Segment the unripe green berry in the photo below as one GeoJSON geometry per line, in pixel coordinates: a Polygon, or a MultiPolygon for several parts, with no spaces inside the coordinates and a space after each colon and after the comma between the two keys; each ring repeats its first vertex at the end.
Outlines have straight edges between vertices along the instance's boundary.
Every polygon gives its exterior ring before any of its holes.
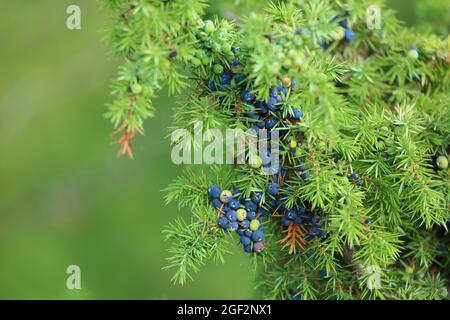
{"type": "Polygon", "coordinates": [[[262,163],[262,158],[257,155],[251,155],[249,158],[249,165],[253,168],[257,169],[261,167],[262,163]]]}
{"type": "Polygon", "coordinates": [[[240,221],[242,221],[246,219],[247,215],[247,211],[245,209],[241,208],[236,211],[237,215],[237,219],[240,221]]]}
{"type": "Polygon", "coordinates": [[[304,61],[304,59],[302,57],[298,56],[299,57],[295,57],[294,60],[294,64],[297,66],[302,66],[302,65],[304,61]]]}
{"type": "Polygon", "coordinates": [[[409,49],[408,56],[409,58],[414,60],[418,59],[419,55],[418,51],[413,49],[411,49],[410,51],[409,49]]]}
{"type": "Polygon", "coordinates": [[[444,298],[446,298],[448,295],[448,291],[446,287],[442,287],[440,291],[441,296],[444,298]]]}
{"type": "Polygon", "coordinates": [[[214,21],[208,20],[206,21],[205,22],[204,30],[208,33],[213,33],[215,30],[215,26],[213,22],[214,21]]]}
{"type": "Polygon", "coordinates": [[[210,60],[208,56],[206,56],[202,58],[201,61],[203,65],[208,65],[210,60]]]}
{"type": "Polygon", "coordinates": [[[212,44],[212,48],[213,52],[218,53],[220,53],[222,51],[222,47],[220,43],[216,42],[213,42],[212,44]]]}
{"type": "Polygon", "coordinates": [[[229,44],[225,42],[223,44],[222,42],[221,49],[222,51],[226,53],[231,52],[231,48],[229,44]]]}
{"type": "Polygon", "coordinates": [[[131,89],[134,94],[138,94],[141,93],[143,88],[141,87],[143,86],[137,83],[135,84],[133,84],[131,88],[131,89]]]}
{"type": "Polygon", "coordinates": [[[297,147],[297,141],[293,139],[290,141],[290,148],[294,149],[295,148],[297,147]]]}
{"type": "Polygon", "coordinates": [[[194,57],[191,61],[194,66],[197,67],[198,67],[202,64],[200,59],[194,57]]]}
{"type": "Polygon", "coordinates": [[[203,50],[199,50],[196,52],[196,56],[199,58],[204,58],[206,56],[206,52],[203,50]]]}
{"type": "Polygon", "coordinates": [[[448,168],[449,164],[448,158],[446,156],[442,155],[436,159],[436,165],[439,170],[444,170],[448,168]]]}
{"type": "Polygon", "coordinates": [[[260,224],[259,220],[255,219],[251,221],[250,224],[250,230],[255,231],[259,229],[260,224]]]}
{"type": "Polygon", "coordinates": [[[318,145],[320,151],[321,150],[325,150],[327,148],[327,144],[323,141],[320,141],[318,145]]]}
{"type": "Polygon", "coordinates": [[[214,73],[218,74],[222,74],[224,70],[222,65],[218,64],[215,64],[213,68],[214,72],[214,73]]]}

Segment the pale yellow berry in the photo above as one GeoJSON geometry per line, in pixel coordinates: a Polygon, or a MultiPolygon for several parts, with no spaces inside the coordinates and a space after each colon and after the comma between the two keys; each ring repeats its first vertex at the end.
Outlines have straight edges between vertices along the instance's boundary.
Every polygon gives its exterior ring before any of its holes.
{"type": "Polygon", "coordinates": [[[257,169],[261,167],[262,163],[262,158],[257,155],[251,155],[249,158],[249,165],[253,168],[257,169]]]}
{"type": "Polygon", "coordinates": [[[240,221],[246,220],[245,219],[247,216],[247,211],[245,209],[241,208],[236,211],[237,215],[237,219],[240,221]]]}
{"type": "Polygon", "coordinates": [[[283,77],[281,81],[282,81],[282,85],[285,87],[290,87],[291,85],[291,79],[288,77],[283,77]]]}
{"type": "Polygon", "coordinates": [[[297,147],[297,141],[293,139],[290,141],[290,148],[293,149],[297,147]]]}
{"type": "Polygon", "coordinates": [[[439,156],[436,160],[436,165],[439,170],[444,170],[448,168],[449,164],[448,158],[445,156],[439,156]]]}
{"type": "Polygon", "coordinates": [[[255,231],[259,229],[260,225],[260,224],[259,220],[255,219],[251,221],[250,225],[250,229],[251,231],[255,231]]]}
{"type": "Polygon", "coordinates": [[[339,41],[344,39],[345,35],[345,29],[341,27],[339,27],[339,28],[333,31],[332,35],[335,40],[339,41]]]}
{"type": "Polygon", "coordinates": [[[232,192],[228,190],[225,190],[221,192],[220,197],[221,202],[226,203],[228,203],[232,197],[232,192]]]}

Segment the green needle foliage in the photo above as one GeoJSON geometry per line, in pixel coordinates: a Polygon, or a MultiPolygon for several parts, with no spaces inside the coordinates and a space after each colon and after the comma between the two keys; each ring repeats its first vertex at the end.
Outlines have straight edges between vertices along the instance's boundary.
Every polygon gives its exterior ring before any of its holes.
{"type": "MultiPolygon", "coordinates": [[[[276,179],[283,188],[283,198],[288,209],[301,202],[319,214],[325,222],[326,238],[312,240],[287,252],[280,241],[285,235],[275,214],[265,220],[266,246],[264,252],[248,254],[257,274],[256,283],[262,299],[446,299],[450,276],[449,198],[449,170],[436,168],[436,154],[448,158],[450,133],[450,41],[439,36],[406,28],[381,1],[352,0],[238,1],[234,8],[253,8],[233,11],[231,17],[208,19],[208,0],[137,1],[104,1],[114,10],[116,17],[111,34],[111,42],[115,53],[124,57],[125,61],[114,84],[113,97],[107,116],[118,130],[125,130],[121,152],[126,153],[132,135],[143,131],[143,121],[154,113],[152,102],[161,88],[167,86],[170,93],[183,92],[170,129],[188,128],[193,142],[193,122],[202,121],[204,129],[247,128],[253,124],[244,115],[253,108],[240,97],[240,89],[235,80],[220,90],[208,89],[208,80],[219,84],[219,77],[225,72],[242,75],[258,100],[269,101],[269,89],[284,79],[294,82],[277,110],[269,115],[289,118],[297,107],[305,113],[300,122],[284,121],[286,133],[280,141],[287,151],[280,153],[280,164],[294,172],[276,179]],[[367,8],[375,3],[381,10],[381,29],[369,29],[366,23],[367,8]],[[355,36],[353,41],[342,41],[344,29],[338,24],[345,16],[355,36]],[[303,162],[311,177],[304,179],[295,171],[294,164],[303,162]],[[353,172],[359,173],[362,184],[357,184],[348,177],[353,172]],[[299,142],[295,152],[289,152],[289,142],[292,138],[299,142]],[[238,58],[240,65],[232,64],[238,58]]],[[[263,192],[263,205],[268,202],[267,185],[275,177],[262,174],[261,169],[244,164],[205,167],[192,166],[165,190],[167,203],[174,202],[193,213],[191,221],[177,220],[165,229],[165,235],[172,245],[167,268],[175,271],[173,282],[184,284],[209,258],[222,263],[230,245],[237,241],[217,225],[218,213],[212,206],[206,190],[213,184],[225,189],[239,188],[242,197],[248,198],[253,192],[263,192]]]]}

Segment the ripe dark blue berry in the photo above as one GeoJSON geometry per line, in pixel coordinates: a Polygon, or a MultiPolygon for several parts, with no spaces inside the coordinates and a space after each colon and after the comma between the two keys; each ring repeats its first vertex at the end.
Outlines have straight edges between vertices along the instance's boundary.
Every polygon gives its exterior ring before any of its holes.
{"type": "Polygon", "coordinates": [[[273,111],[277,110],[276,109],[277,98],[273,97],[270,97],[267,103],[267,106],[269,110],[273,111]]]}
{"type": "Polygon", "coordinates": [[[269,112],[269,108],[268,108],[267,104],[263,103],[260,103],[258,107],[260,114],[265,115],[269,112]]]}
{"type": "Polygon", "coordinates": [[[291,299],[294,300],[298,301],[296,300],[302,300],[302,296],[300,294],[297,294],[293,295],[291,299]]]}
{"type": "Polygon", "coordinates": [[[293,117],[295,120],[299,120],[303,117],[303,113],[300,109],[294,108],[293,111],[293,117]]]}
{"type": "Polygon", "coordinates": [[[274,207],[278,205],[278,203],[276,199],[269,199],[271,200],[267,201],[267,203],[270,207],[274,207]]]}
{"type": "Polygon", "coordinates": [[[251,237],[253,233],[251,230],[248,229],[244,231],[244,235],[251,238],[251,237]]]}
{"type": "Polygon", "coordinates": [[[250,221],[246,219],[242,221],[241,222],[240,224],[243,229],[248,229],[250,226],[250,221]]]}
{"type": "Polygon", "coordinates": [[[261,208],[258,209],[258,212],[261,217],[269,216],[270,212],[266,209],[261,207],[261,208]]]}
{"type": "Polygon", "coordinates": [[[270,130],[274,128],[275,127],[277,123],[277,119],[273,118],[266,120],[266,125],[265,123],[266,129],[270,130]]]}
{"type": "Polygon", "coordinates": [[[264,129],[265,127],[265,121],[263,120],[261,120],[256,123],[258,124],[256,124],[259,129],[264,129]]]}
{"type": "Polygon", "coordinates": [[[245,246],[244,247],[244,251],[248,253],[251,253],[252,252],[252,248],[250,244],[245,246]]]}
{"type": "Polygon", "coordinates": [[[278,95],[278,93],[276,89],[272,88],[270,88],[269,91],[269,96],[272,97],[276,98],[278,95]]]}
{"type": "Polygon", "coordinates": [[[238,223],[236,222],[233,222],[229,223],[229,224],[227,228],[227,230],[232,231],[237,231],[239,227],[238,223]]]}
{"type": "Polygon", "coordinates": [[[215,80],[209,80],[208,83],[208,88],[212,91],[218,91],[218,88],[214,81],[215,80]]]}
{"type": "Polygon", "coordinates": [[[236,211],[232,210],[229,210],[226,214],[227,219],[232,222],[238,221],[237,220],[237,215],[236,211]]]}
{"type": "Polygon", "coordinates": [[[345,31],[345,39],[348,43],[349,42],[353,41],[355,37],[354,33],[351,29],[347,28],[345,31]]]}
{"type": "Polygon", "coordinates": [[[346,19],[344,19],[340,21],[339,24],[340,26],[346,29],[348,29],[348,20],[346,19]]]}
{"type": "Polygon", "coordinates": [[[245,78],[245,76],[241,74],[236,74],[234,79],[236,84],[242,84],[240,83],[244,82],[245,78]]]}
{"type": "Polygon", "coordinates": [[[241,91],[240,95],[242,99],[243,100],[248,103],[254,101],[256,97],[255,94],[244,89],[244,90],[241,91]]]}
{"type": "Polygon", "coordinates": [[[278,195],[279,190],[278,189],[278,183],[273,183],[275,182],[271,183],[270,183],[267,189],[267,193],[270,195],[274,196],[278,195]]]}
{"type": "Polygon", "coordinates": [[[225,228],[223,229],[227,228],[227,227],[229,223],[228,219],[226,217],[222,217],[220,218],[218,223],[220,227],[225,228]]]}
{"type": "Polygon", "coordinates": [[[260,192],[255,192],[257,193],[253,193],[252,197],[251,195],[251,199],[255,204],[259,205],[260,202],[262,198],[262,193],[260,192]]]}
{"type": "Polygon", "coordinates": [[[310,231],[309,229],[309,234],[313,236],[318,236],[320,232],[319,229],[320,228],[315,227],[311,227],[310,231]]]}
{"type": "Polygon", "coordinates": [[[256,211],[258,207],[257,204],[252,201],[246,201],[245,204],[244,204],[247,211],[248,212],[252,211],[256,211]]]}
{"type": "Polygon", "coordinates": [[[315,225],[319,225],[321,221],[320,217],[317,215],[313,215],[311,219],[311,223],[315,225]]]}
{"type": "Polygon", "coordinates": [[[256,219],[256,212],[252,211],[248,211],[247,214],[247,219],[251,220],[256,219]]]}
{"type": "Polygon", "coordinates": [[[231,74],[227,73],[225,73],[220,76],[220,84],[225,86],[230,84],[231,82],[232,77],[231,74]]]}
{"type": "Polygon", "coordinates": [[[238,68],[242,66],[239,60],[237,59],[235,59],[232,64],[231,67],[234,68],[238,68]]]}
{"type": "Polygon", "coordinates": [[[318,237],[323,238],[326,236],[327,232],[323,229],[319,229],[318,237]]]}
{"type": "Polygon", "coordinates": [[[306,208],[304,207],[299,207],[297,210],[299,214],[304,214],[306,212],[306,208]]]}
{"type": "Polygon", "coordinates": [[[242,236],[240,236],[240,243],[245,246],[250,245],[251,243],[251,239],[248,237],[244,235],[242,236]]]}
{"type": "Polygon", "coordinates": [[[291,221],[288,217],[284,216],[281,219],[281,224],[283,227],[287,227],[291,224],[292,220],[291,221]]]}
{"type": "Polygon", "coordinates": [[[298,224],[302,224],[303,221],[301,217],[297,217],[296,219],[295,217],[295,223],[298,224]]]}
{"type": "Polygon", "coordinates": [[[254,231],[251,237],[251,238],[253,242],[257,242],[264,241],[265,239],[265,237],[263,231],[259,230],[255,230],[257,231],[254,231]]]}
{"type": "Polygon", "coordinates": [[[240,203],[239,200],[235,199],[231,199],[228,204],[230,208],[235,210],[239,208],[240,207],[240,203]]]}
{"type": "Polygon", "coordinates": [[[221,191],[221,190],[218,186],[215,185],[211,186],[208,190],[208,195],[212,198],[219,198],[221,191]]]}
{"type": "Polygon", "coordinates": [[[214,208],[220,208],[222,206],[222,202],[217,198],[213,199],[212,200],[212,204],[214,208]]]}
{"type": "Polygon", "coordinates": [[[297,217],[297,212],[295,210],[289,209],[287,213],[287,217],[291,220],[295,220],[297,217]]]}
{"type": "Polygon", "coordinates": [[[357,173],[353,172],[352,172],[350,176],[351,179],[356,180],[360,177],[359,176],[357,173]]]}

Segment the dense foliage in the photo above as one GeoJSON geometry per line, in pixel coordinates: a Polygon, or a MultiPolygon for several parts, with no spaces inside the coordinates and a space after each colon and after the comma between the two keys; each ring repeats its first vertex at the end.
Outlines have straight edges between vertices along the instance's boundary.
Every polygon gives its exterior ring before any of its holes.
{"type": "Polygon", "coordinates": [[[448,296],[446,287],[450,276],[448,223],[450,216],[448,159],[450,131],[450,41],[432,34],[420,33],[402,26],[382,1],[349,0],[345,1],[308,0],[275,2],[252,1],[253,10],[244,15],[237,11],[222,19],[205,17],[208,1],[198,0],[153,1],[149,0],[105,1],[118,14],[110,37],[114,52],[124,57],[125,61],[114,84],[113,97],[107,116],[122,135],[120,153],[132,155],[130,140],[138,133],[143,133],[143,122],[155,111],[152,102],[160,89],[167,86],[170,93],[183,93],[179,106],[174,111],[172,130],[187,128],[194,139],[194,122],[201,121],[205,130],[214,128],[261,129],[280,132],[280,168],[269,175],[263,174],[264,158],[242,165],[192,166],[166,190],[166,202],[176,201],[192,213],[191,221],[177,220],[164,231],[171,245],[168,269],[175,269],[174,281],[183,284],[209,258],[223,263],[230,244],[238,241],[229,235],[229,230],[238,232],[258,275],[256,281],[263,298],[288,299],[359,299],[372,298],[395,299],[440,299],[448,296]],[[253,210],[259,220],[256,230],[264,230],[263,249],[253,250],[245,236],[243,222],[253,210]],[[367,28],[367,8],[375,2],[381,10],[381,29],[367,28]],[[255,211],[249,206],[255,194],[260,194],[255,211]],[[233,190],[225,201],[220,193],[224,189],[233,190]],[[229,211],[240,210],[241,218],[229,211]],[[239,202],[229,208],[231,198],[239,202]]]}

